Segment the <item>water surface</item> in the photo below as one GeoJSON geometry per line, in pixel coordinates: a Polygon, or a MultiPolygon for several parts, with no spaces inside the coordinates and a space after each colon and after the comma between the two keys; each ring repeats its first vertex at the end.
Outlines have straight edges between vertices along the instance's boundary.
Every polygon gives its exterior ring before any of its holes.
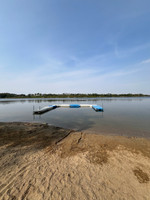
{"type": "Polygon", "coordinates": [[[30,122],[45,122],[56,126],[60,126],[66,128],[76,129],[77,130],[97,133],[108,134],[123,135],[131,137],[133,136],[142,137],[150,137],[150,98],[143,97],[141,98],[92,98],[70,99],[72,98],[64,99],[51,99],[53,98],[45,99],[0,99],[0,121],[3,122],[15,121],[30,122]],[[58,104],[64,104],[62,103],[68,104],[72,103],[83,104],[96,104],[104,107],[104,112],[96,112],[91,108],[80,108],[76,109],[70,108],[58,108],[54,110],[48,112],[42,115],[33,115],[33,105],[35,109],[49,105],[58,104]]]}

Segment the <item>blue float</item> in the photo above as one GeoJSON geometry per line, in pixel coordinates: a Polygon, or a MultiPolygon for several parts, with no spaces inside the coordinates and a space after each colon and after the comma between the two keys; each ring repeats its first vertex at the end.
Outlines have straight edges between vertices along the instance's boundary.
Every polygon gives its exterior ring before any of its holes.
{"type": "Polygon", "coordinates": [[[70,108],[80,108],[80,105],[78,104],[70,104],[70,108]]]}
{"type": "Polygon", "coordinates": [[[96,105],[92,105],[92,107],[96,112],[103,111],[103,108],[100,106],[96,105]]]}

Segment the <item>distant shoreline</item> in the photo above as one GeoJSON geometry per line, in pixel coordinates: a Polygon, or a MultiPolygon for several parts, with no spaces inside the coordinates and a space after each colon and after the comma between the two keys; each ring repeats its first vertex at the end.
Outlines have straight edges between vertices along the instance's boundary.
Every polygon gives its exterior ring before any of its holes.
{"type": "Polygon", "coordinates": [[[134,94],[130,93],[124,94],[110,94],[112,93],[102,94],[92,93],[88,94],[80,93],[71,93],[55,94],[43,94],[39,93],[29,94],[22,94],[6,93],[0,93],[0,98],[6,98],[4,99],[11,98],[91,98],[106,97],[110,97],[108,98],[115,97],[150,97],[150,95],[148,94],[134,94]]]}

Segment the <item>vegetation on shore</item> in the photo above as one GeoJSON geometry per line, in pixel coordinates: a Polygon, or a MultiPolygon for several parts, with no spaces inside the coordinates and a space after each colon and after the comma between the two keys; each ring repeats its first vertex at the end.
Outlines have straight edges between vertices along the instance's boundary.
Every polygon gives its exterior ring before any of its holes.
{"type": "Polygon", "coordinates": [[[88,94],[80,93],[70,93],[54,94],[50,94],[52,93],[46,94],[37,93],[31,94],[22,94],[6,93],[0,93],[0,98],[79,98],[86,97],[90,98],[97,97],[150,97],[150,95],[140,94],[134,94],[130,93],[126,94],[110,94],[112,93],[102,94],[92,93],[88,94]]]}

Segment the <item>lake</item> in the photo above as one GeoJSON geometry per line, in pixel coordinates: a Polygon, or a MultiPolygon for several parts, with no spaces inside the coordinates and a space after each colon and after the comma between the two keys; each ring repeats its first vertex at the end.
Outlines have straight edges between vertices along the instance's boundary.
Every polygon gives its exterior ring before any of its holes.
{"type": "Polygon", "coordinates": [[[79,99],[75,98],[57,99],[50,98],[44,99],[0,99],[0,122],[13,122],[17,121],[28,122],[43,122],[57,126],[83,131],[96,133],[116,135],[122,135],[132,137],[150,137],[150,97],[130,98],[125,98],[83,98],[79,99]],[[58,108],[43,114],[44,115],[33,115],[33,105],[35,109],[49,105],[60,104],[87,104],[98,105],[103,106],[105,112],[96,112],[91,108],[58,108]]]}

